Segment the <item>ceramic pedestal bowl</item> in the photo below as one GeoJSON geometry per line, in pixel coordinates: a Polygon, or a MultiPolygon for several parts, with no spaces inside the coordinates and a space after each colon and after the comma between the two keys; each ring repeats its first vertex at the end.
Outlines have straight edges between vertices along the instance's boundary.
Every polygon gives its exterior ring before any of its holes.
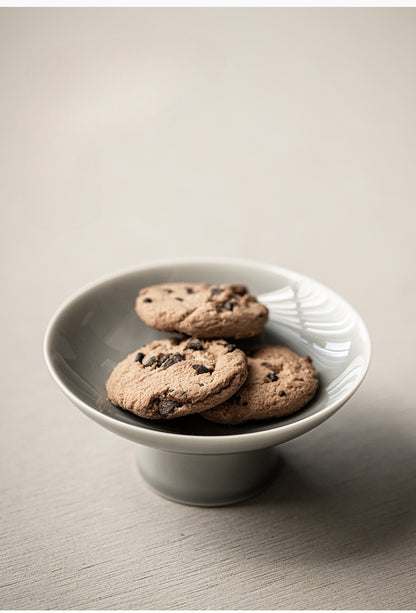
{"type": "Polygon", "coordinates": [[[86,415],[113,432],[137,443],[138,466],[143,477],[156,492],[172,500],[192,505],[213,506],[233,503],[254,495],[276,474],[276,446],[312,429],[332,415],[350,398],[364,378],[370,362],[370,340],[365,325],[354,309],[340,296],[316,281],[285,269],[250,261],[219,258],[187,258],[146,264],[102,279],[84,288],[64,303],[54,315],[47,329],[44,345],[45,360],[55,381],[70,400],[86,415]],[[140,289],[153,283],[181,282],[244,283],[269,310],[269,320],[262,335],[246,343],[262,342],[286,345],[302,356],[309,355],[319,375],[319,388],[315,397],[305,408],[286,418],[250,422],[235,426],[226,426],[209,422],[198,415],[169,420],[144,420],[110,403],[106,396],[105,383],[115,365],[129,354],[154,339],[169,336],[145,326],[134,311],[135,297],[140,289]]]}

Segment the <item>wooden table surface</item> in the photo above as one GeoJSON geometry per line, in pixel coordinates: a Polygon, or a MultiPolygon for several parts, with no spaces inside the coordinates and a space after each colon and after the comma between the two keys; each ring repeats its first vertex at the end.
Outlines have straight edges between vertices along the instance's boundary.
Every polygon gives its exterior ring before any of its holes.
{"type": "Polygon", "coordinates": [[[413,609],[416,604],[416,504],[415,317],[416,9],[0,9],[0,174],[2,282],[1,540],[0,604],[5,609],[413,609]],[[262,494],[243,504],[221,508],[196,508],[175,504],[154,495],[136,473],[134,445],[106,431],[80,413],[62,394],[47,371],[42,354],[42,339],[51,314],[70,293],[99,276],[150,260],[189,255],[215,255],[245,257],[280,265],[317,278],[347,298],[363,316],[372,337],[373,359],[366,381],[342,410],[321,426],[281,447],[282,467],[274,483],[262,494]]]}

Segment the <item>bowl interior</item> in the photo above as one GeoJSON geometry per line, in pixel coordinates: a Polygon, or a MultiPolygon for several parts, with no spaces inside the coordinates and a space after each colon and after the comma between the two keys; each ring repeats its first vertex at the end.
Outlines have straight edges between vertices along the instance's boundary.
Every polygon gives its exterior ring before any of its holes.
{"type": "Polygon", "coordinates": [[[370,350],[367,332],[359,316],[343,299],[327,288],[312,280],[288,271],[255,263],[236,261],[205,261],[169,262],[127,272],[98,283],[74,297],[57,314],[47,336],[46,351],[55,375],[63,386],[89,407],[120,422],[147,429],[175,433],[203,436],[230,436],[273,429],[300,421],[312,415],[341,405],[359,385],[368,367],[370,350]],[[269,320],[262,335],[238,343],[244,347],[250,348],[260,343],[272,343],[286,345],[302,356],[309,355],[319,375],[319,389],[314,399],[302,410],[286,418],[255,422],[229,427],[209,422],[197,415],[166,421],[145,420],[111,404],[106,397],[105,383],[115,365],[129,353],[154,340],[169,335],[151,329],[142,322],[134,311],[135,297],[141,288],[153,283],[182,282],[206,282],[211,284],[232,282],[245,284],[269,309],[269,320]]]}

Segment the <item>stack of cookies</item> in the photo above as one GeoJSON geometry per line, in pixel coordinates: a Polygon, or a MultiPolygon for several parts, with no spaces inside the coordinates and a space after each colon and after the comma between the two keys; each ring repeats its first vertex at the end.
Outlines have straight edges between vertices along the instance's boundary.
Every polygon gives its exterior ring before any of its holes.
{"type": "Polygon", "coordinates": [[[142,289],[136,300],[136,312],[145,323],[156,330],[182,334],[181,338],[171,337],[154,341],[130,354],[115,367],[106,384],[108,397],[112,403],[146,419],[170,419],[198,413],[207,420],[231,425],[253,420],[281,417],[299,410],[311,400],[318,388],[318,377],[309,357],[302,358],[287,348],[279,345],[266,345],[248,355],[233,341],[254,336],[262,332],[268,318],[268,311],[243,285],[235,284],[208,285],[204,283],[167,283],[142,289]]]}

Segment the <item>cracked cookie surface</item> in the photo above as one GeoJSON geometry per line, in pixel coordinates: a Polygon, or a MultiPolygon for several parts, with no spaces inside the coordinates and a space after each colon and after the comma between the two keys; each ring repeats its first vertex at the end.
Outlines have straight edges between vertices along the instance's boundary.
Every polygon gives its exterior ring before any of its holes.
{"type": "Polygon", "coordinates": [[[143,288],[136,299],[136,312],[143,321],[152,328],[168,332],[178,332],[201,338],[241,338],[250,337],[262,332],[268,317],[268,311],[266,307],[258,302],[254,296],[249,294],[245,286],[237,284],[227,284],[209,285],[205,283],[167,283],[143,288]]]}
{"type": "Polygon", "coordinates": [[[183,340],[174,337],[155,341],[130,354],[115,367],[106,383],[108,398],[114,404],[132,412],[141,417],[152,419],[170,419],[207,410],[225,401],[241,387],[247,376],[247,359],[244,353],[234,345],[221,341],[190,338],[183,340]]]}
{"type": "Polygon", "coordinates": [[[207,420],[219,423],[233,425],[252,420],[275,418],[286,416],[303,408],[315,395],[318,385],[318,376],[309,357],[302,358],[286,347],[268,345],[254,352],[252,356],[247,358],[248,364],[248,376],[243,386],[229,400],[213,409],[206,411],[201,415],[207,420]]]}

